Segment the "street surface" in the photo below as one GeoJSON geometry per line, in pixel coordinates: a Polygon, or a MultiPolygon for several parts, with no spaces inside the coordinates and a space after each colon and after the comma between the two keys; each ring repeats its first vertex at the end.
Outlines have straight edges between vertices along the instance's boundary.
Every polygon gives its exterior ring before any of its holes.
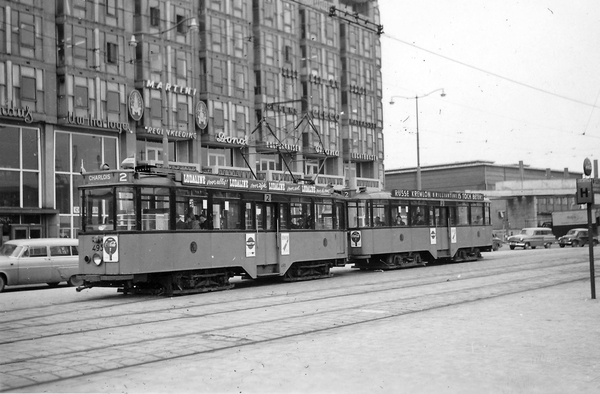
{"type": "Polygon", "coordinates": [[[600,393],[600,307],[597,300],[591,300],[587,248],[560,248],[555,245],[552,249],[510,250],[505,246],[498,252],[486,253],[480,262],[440,265],[384,272],[366,272],[345,268],[335,269],[331,279],[291,283],[237,281],[235,290],[170,298],[120,294],[114,289],[93,288],[79,293],[68,287],[53,289],[44,286],[8,288],[0,295],[2,319],[0,330],[0,390],[10,392],[195,392],[218,393],[350,393],[380,392],[433,393],[600,393]]]}

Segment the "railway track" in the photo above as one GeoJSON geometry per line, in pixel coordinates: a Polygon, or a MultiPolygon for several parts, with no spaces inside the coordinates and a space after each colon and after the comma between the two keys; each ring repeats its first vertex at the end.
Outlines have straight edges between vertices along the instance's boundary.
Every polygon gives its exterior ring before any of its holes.
{"type": "Polygon", "coordinates": [[[37,386],[61,382],[70,379],[191,356],[200,357],[224,350],[292,337],[299,337],[330,330],[449,307],[586,279],[589,274],[585,254],[547,253],[542,252],[543,261],[523,263],[524,254],[510,252],[501,261],[492,253],[480,262],[442,265],[427,268],[381,272],[344,271],[331,279],[300,283],[242,287],[233,291],[167,299],[158,297],[125,296],[116,294],[78,302],[60,302],[33,308],[4,308],[0,332],[0,391],[31,390],[37,386]]]}

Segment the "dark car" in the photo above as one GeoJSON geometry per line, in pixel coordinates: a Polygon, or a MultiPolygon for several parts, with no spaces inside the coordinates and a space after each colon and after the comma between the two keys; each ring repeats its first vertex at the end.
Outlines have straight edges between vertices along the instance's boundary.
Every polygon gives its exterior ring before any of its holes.
{"type": "MultiPolygon", "coordinates": [[[[588,229],[582,228],[576,228],[570,230],[566,235],[559,237],[558,242],[560,247],[570,246],[574,247],[579,246],[583,247],[584,245],[589,244],[588,229]]],[[[592,236],[594,247],[598,244],[598,236],[592,236]]]]}

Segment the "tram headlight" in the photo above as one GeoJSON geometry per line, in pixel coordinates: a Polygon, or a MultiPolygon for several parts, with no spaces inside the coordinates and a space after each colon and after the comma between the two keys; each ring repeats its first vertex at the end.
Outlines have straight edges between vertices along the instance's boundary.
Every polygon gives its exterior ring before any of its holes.
{"type": "Polygon", "coordinates": [[[92,256],[92,260],[98,267],[101,263],[102,265],[102,256],[100,254],[96,253],[92,256]]]}

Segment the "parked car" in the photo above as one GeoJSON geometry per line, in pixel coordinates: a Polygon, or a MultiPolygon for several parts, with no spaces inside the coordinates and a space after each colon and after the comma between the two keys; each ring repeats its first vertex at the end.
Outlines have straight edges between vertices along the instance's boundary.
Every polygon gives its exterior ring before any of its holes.
{"type": "Polygon", "coordinates": [[[5,286],[47,283],[50,286],[56,286],[61,282],[65,281],[72,286],[79,286],[81,281],[76,278],[78,271],[78,240],[65,238],[40,238],[38,239],[24,239],[7,241],[0,248],[0,292],[4,290],[5,286]]]}
{"type": "Polygon", "coordinates": [[[503,243],[501,239],[494,235],[492,239],[493,245],[492,251],[497,251],[498,249],[502,247],[503,243]]]}
{"type": "Polygon", "coordinates": [[[538,246],[543,246],[548,249],[556,240],[556,238],[553,234],[551,228],[538,227],[533,228],[523,228],[519,234],[508,237],[508,243],[511,250],[515,249],[515,247],[521,247],[524,249],[530,248],[534,249],[538,246]]]}
{"type": "MultiPolygon", "coordinates": [[[[584,228],[576,228],[570,230],[563,236],[559,237],[558,242],[560,247],[570,246],[574,247],[579,246],[583,247],[584,245],[589,244],[588,229],[584,228]]],[[[592,241],[594,246],[598,245],[598,236],[593,236],[592,241]]]]}

